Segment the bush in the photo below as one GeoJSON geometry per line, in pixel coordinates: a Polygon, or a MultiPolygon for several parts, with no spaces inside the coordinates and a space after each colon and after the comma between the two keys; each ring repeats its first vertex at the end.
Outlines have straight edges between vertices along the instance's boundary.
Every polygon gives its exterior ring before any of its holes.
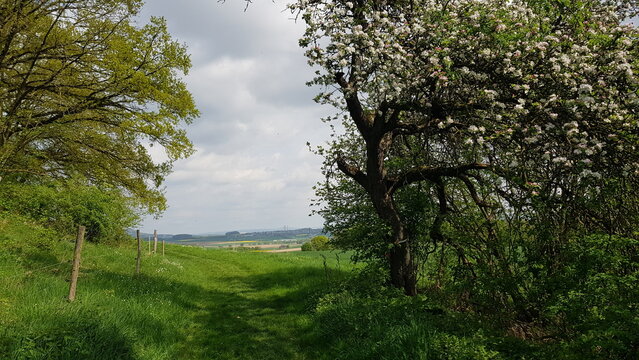
{"type": "Polygon", "coordinates": [[[561,331],[569,341],[562,348],[567,358],[574,359],[582,358],[595,359],[639,359],[639,241],[622,237],[603,235],[591,235],[570,244],[566,254],[568,265],[563,271],[557,281],[564,284],[564,288],[553,296],[546,309],[545,317],[560,320],[557,332],[561,331]]]}
{"type": "Polygon", "coordinates": [[[494,338],[486,335],[487,331],[469,315],[451,312],[446,313],[434,306],[423,296],[407,297],[397,289],[378,285],[385,280],[385,272],[377,268],[369,267],[342,285],[340,289],[324,296],[320,299],[313,316],[315,321],[312,336],[317,337],[316,341],[327,341],[328,352],[342,359],[425,359],[431,360],[446,359],[503,359],[508,358],[494,349],[494,338]]]}
{"type": "Polygon", "coordinates": [[[0,250],[5,250],[11,253],[17,253],[28,254],[34,252],[38,252],[41,250],[49,250],[55,242],[59,241],[61,237],[56,231],[46,228],[36,223],[32,219],[22,216],[5,212],[0,212],[0,250]]]}
{"type": "Polygon", "coordinates": [[[131,200],[122,195],[118,189],[107,189],[91,186],[79,180],[69,180],[62,182],[53,182],[45,184],[28,184],[12,183],[4,184],[0,189],[0,209],[29,218],[45,226],[56,230],[64,234],[73,235],[76,231],[78,225],[84,225],[87,229],[86,235],[88,241],[99,242],[116,242],[127,239],[126,229],[131,227],[139,222],[140,216],[131,200]]]}
{"type": "Polygon", "coordinates": [[[332,250],[333,248],[328,237],[321,235],[313,237],[310,241],[303,244],[301,248],[302,251],[317,251],[332,250]]]}
{"type": "Polygon", "coordinates": [[[617,236],[592,234],[585,236],[575,236],[566,240],[554,259],[538,255],[543,249],[542,244],[536,249],[531,241],[527,247],[522,247],[514,254],[510,272],[495,272],[482,265],[475,268],[474,277],[462,278],[459,274],[466,269],[461,265],[444,275],[443,291],[431,285],[429,294],[441,296],[438,303],[447,308],[469,308],[480,309],[486,321],[522,338],[544,342],[539,358],[572,359],[639,359],[639,240],[617,236]]]}

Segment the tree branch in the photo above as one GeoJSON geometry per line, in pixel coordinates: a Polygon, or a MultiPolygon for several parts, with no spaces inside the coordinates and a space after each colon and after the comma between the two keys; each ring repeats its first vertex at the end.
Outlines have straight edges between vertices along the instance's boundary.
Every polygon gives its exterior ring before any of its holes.
{"type": "Polygon", "coordinates": [[[369,187],[368,181],[367,179],[367,175],[356,166],[348,163],[341,155],[336,160],[337,165],[340,170],[346,175],[353,179],[368,191],[369,187]]]}
{"type": "Polygon", "coordinates": [[[407,172],[399,176],[395,181],[394,190],[396,190],[401,187],[417,182],[426,180],[436,182],[442,177],[459,177],[465,175],[466,172],[473,170],[480,170],[489,168],[489,164],[479,163],[470,163],[462,165],[449,167],[436,167],[424,166],[408,170],[407,172]]]}
{"type": "Polygon", "coordinates": [[[470,193],[471,197],[478,207],[489,208],[495,207],[492,205],[480,199],[474,185],[470,179],[467,176],[463,175],[458,176],[458,177],[466,186],[470,193]]]}
{"type": "Polygon", "coordinates": [[[335,74],[335,79],[340,88],[342,89],[349,113],[352,119],[360,132],[365,138],[369,136],[372,125],[371,121],[366,115],[361,103],[358,97],[357,92],[345,78],[343,72],[339,72],[335,74]]]}

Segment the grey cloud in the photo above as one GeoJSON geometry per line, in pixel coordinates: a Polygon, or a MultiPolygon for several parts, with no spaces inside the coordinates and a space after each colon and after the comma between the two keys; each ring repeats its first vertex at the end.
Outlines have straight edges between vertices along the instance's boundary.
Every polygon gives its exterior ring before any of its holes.
{"type": "Polygon", "coordinates": [[[197,59],[207,59],[212,54],[224,54],[236,57],[243,57],[256,55],[260,56],[273,51],[290,51],[292,47],[303,30],[302,24],[293,24],[292,17],[285,9],[285,3],[267,1],[255,2],[244,12],[245,5],[244,1],[232,0],[222,3],[212,0],[187,0],[177,1],[154,0],[147,2],[142,16],[162,16],[167,19],[172,33],[177,34],[188,43],[201,44],[205,42],[207,55],[196,52],[197,59]],[[282,39],[282,42],[265,41],[264,38],[273,39],[282,39]]]}
{"type": "Polygon", "coordinates": [[[198,151],[193,157],[176,162],[174,170],[165,183],[169,208],[160,220],[147,219],[144,224],[146,230],[153,228],[170,233],[193,233],[252,228],[268,228],[284,226],[321,226],[322,220],[317,217],[308,217],[312,186],[321,179],[320,166],[321,160],[306,150],[306,141],[318,144],[328,139],[328,128],[319,120],[330,110],[313,103],[312,98],[318,90],[306,88],[305,83],[313,77],[313,71],[307,67],[302,50],[297,47],[297,39],[303,30],[302,24],[295,24],[283,10],[284,3],[256,2],[244,13],[244,1],[230,0],[223,4],[209,0],[149,0],[140,18],[152,15],[165,16],[171,34],[179,41],[186,43],[192,56],[193,68],[185,80],[197,103],[202,115],[187,131],[198,151]]]}

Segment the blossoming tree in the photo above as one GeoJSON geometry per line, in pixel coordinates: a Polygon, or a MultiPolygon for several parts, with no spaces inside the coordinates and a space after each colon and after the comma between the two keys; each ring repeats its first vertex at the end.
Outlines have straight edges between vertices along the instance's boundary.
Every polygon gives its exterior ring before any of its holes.
{"type": "Polygon", "coordinates": [[[514,200],[525,203],[536,197],[568,202],[566,196],[596,196],[605,177],[634,182],[639,171],[639,140],[638,30],[622,21],[634,8],[625,4],[617,7],[594,1],[402,0],[394,1],[369,1],[301,0],[290,7],[306,21],[307,29],[299,44],[305,48],[309,64],[318,68],[314,82],[327,88],[316,100],[334,105],[343,112],[343,133],[325,150],[328,180],[345,176],[364,190],[378,217],[390,230],[385,240],[392,284],[413,296],[417,291],[416,267],[411,252],[414,240],[406,230],[408,219],[398,210],[397,191],[419,184],[428,185],[438,210],[430,223],[430,238],[443,242],[441,228],[456,199],[465,199],[490,218],[494,208],[511,209],[514,200]]]}

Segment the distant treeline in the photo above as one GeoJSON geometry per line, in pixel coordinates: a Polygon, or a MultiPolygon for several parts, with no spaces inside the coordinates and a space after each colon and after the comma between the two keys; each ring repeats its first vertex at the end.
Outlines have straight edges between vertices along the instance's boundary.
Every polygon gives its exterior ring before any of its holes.
{"type": "MultiPolygon", "coordinates": [[[[323,229],[313,228],[299,228],[301,229],[285,230],[279,230],[241,233],[237,231],[232,231],[222,235],[209,235],[203,236],[188,234],[158,234],[158,238],[163,239],[169,242],[181,242],[185,240],[194,241],[220,241],[218,242],[229,241],[247,240],[256,241],[268,241],[284,239],[306,239],[323,234],[323,229]]],[[[141,234],[143,238],[153,237],[152,234],[145,233],[141,234]]]]}

